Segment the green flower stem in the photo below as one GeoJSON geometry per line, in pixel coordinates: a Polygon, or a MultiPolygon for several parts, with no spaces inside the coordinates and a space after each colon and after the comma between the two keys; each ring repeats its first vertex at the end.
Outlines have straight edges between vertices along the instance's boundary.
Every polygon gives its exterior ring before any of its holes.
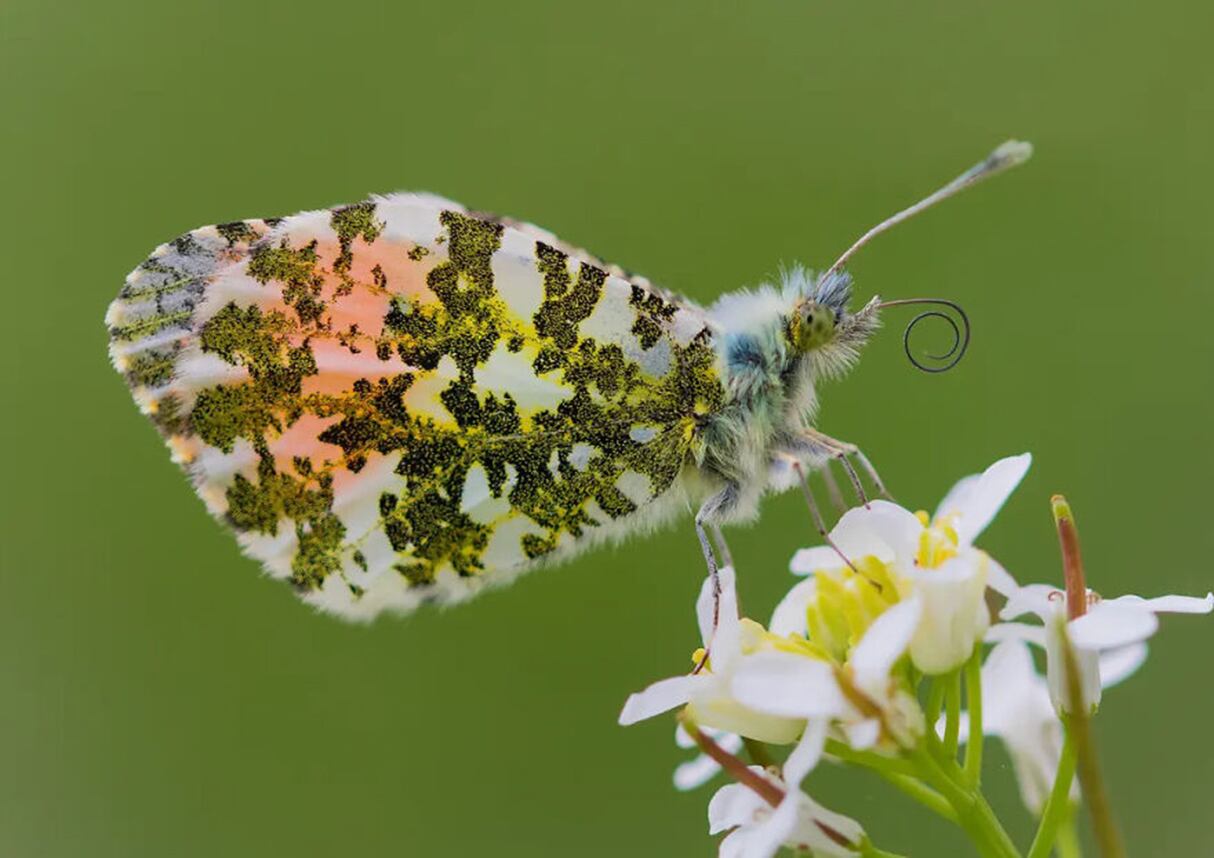
{"type": "Polygon", "coordinates": [[[918,768],[904,759],[894,758],[866,751],[856,751],[838,740],[827,738],[824,752],[845,762],[870,770],[913,799],[954,824],[958,823],[957,816],[949,802],[937,792],[917,779],[918,768]]]}
{"type": "Polygon", "coordinates": [[[941,711],[946,690],[943,677],[933,677],[929,691],[927,703],[925,709],[925,719],[930,729],[934,729],[935,724],[939,717],[941,711]]]}
{"type": "Polygon", "coordinates": [[[861,843],[860,858],[905,858],[903,856],[880,849],[874,846],[866,839],[861,843]]]}
{"type": "Polygon", "coordinates": [[[964,760],[964,770],[967,782],[975,788],[979,786],[981,780],[982,758],[984,741],[983,724],[981,677],[982,645],[978,644],[965,668],[965,675],[969,731],[964,760]]]}
{"type": "Polygon", "coordinates": [[[961,694],[961,671],[957,670],[950,674],[945,680],[948,684],[946,690],[946,706],[947,716],[944,741],[944,750],[949,759],[955,760],[957,755],[960,720],[961,694]]]}
{"type": "Polygon", "coordinates": [[[928,732],[928,742],[913,752],[913,758],[920,769],[922,778],[952,805],[960,824],[984,858],[1020,858],[1020,853],[979,791],[964,781],[964,776],[954,760],[942,756],[944,750],[937,739],[933,744],[931,732],[928,732]]]}
{"type": "Polygon", "coordinates": [[[1082,710],[1082,697],[1076,657],[1070,639],[1063,635],[1063,651],[1067,667],[1067,684],[1073,712],[1065,721],[1068,736],[1073,734],[1078,776],[1087,805],[1089,818],[1100,855],[1104,858],[1126,858],[1126,852],[1118,827],[1114,818],[1108,793],[1101,775],[1092,732],[1090,715],[1082,710]]]}
{"type": "Polygon", "coordinates": [[[925,736],[925,743],[929,752],[943,771],[956,782],[964,787],[963,780],[963,773],[954,756],[949,756],[942,741],[933,731],[929,730],[925,736]]]}
{"type": "MultiPolygon", "coordinates": [[[[1102,858],[1125,858],[1126,851],[1113,815],[1107,791],[1100,772],[1090,721],[1092,710],[1084,700],[1076,653],[1067,633],[1067,623],[1061,625],[1062,652],[1065,670],[1064,675],[1070,716],[1064,720],[1069,739],[1073,738],[1078,776],[1084,795],[1094,836],[1102,858]]],[[[1085,614],[1088,599],[1080,543],[1072,510],[1063,495],[1053,495],[1051,502],[1061,548],[1067,595],[1067,620],[1075,620],[1085,614]]]]}
{"type": "Polygon", "coordinates": [[[1003,827],[994,811],[980,792],[975,792],[976,806],[977,815],[984,827],[989,833],[1000,853],[1008,858],[1020,858],[1021,853],[1003,827]]]}
{"type": "Polygon", "coordinates": [[[844,743],[832,738],[827,738],[824,749],[826,753],[849,763],[880,772],[913,776],[918,773],[918,769],[910,763],[902,759],[886,756],[869,751],[859,751],[851,748],[844,743]]]}
{"type": "Polygon", "coordinates": [[[919,803],[951,823],[959,825],[960,821],[951,804],[938,792],[927,786],[917,779],[906,775],[877,771],[878,775],[902,792],[919,803]]]}
{"type": "Polygon", "coordinates": [[[1076,816],[1078,812],[1077,806],[1072,805],[1066,818],[1059,829],[1055,846],[1057,858],[1082,858],[1082,850],[1075,823],[1076,816]]]}
{"type": "Polygon", "coordinates": [[[1059,827],[1071,817],[1070,790],[1076,767],[1076,749],[1072,732],[1069,728],[1066,732],[1060,760],[1051,792],[1044,807],[1040,823],[1027,858],[1047,858],[1057,838],[1059,827]]]}
{"type": "Polygon", "coordinates": [[[939,791],[952,806],[958,818],[959,824],[978,848],[983,858],[1004,858],[1004,854],[997,850],[989,833],[975,820],[973,795],[957,785],[941,766],[934,756],[922,747],[913,753],[921,768],[923,779],[939,791]]]}

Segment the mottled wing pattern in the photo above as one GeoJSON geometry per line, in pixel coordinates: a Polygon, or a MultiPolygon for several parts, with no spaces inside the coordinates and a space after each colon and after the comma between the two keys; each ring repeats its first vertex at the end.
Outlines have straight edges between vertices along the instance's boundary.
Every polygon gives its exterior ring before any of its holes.
{"type": "Polygon", "coordinates": [[[244,550],[323,609],[354,618],[410,609],[425,600],[455,600],[603,538],[650,524],[678,506],[680,477],[695,453],[697,426],[722,400],[710,327],[702,310],[598,263],[535,227],[476,214],[430,195],[400,194],[277,220],[255,220],[203,227],[160,247],[130,275],[108,314],[112,359],[211,511],[235,529],[244,550]]]}

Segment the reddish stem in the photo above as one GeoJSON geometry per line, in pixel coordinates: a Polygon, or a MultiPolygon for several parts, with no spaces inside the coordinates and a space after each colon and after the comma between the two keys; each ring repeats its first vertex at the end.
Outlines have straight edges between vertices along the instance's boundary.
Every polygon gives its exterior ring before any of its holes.
{"type": "Polygon", "coordinates": [[[1074,620],[1084,615],[1087,608],[1087,591],[1078,534],[1074,518],[1069,505],[1063,495],[1054,495],[1050,500],[1057,528],[1063,561],[1068,620],[1074,620]]]}
{"type": "Polygon", "coordinates": [[[691,722],[683,719],[683,728],[705,754],[716,762],[737,781],[751,789],[773,807],[777,806],[784,798],[784,792],[777,786],[750,769],[741,759],[723,749],[691,722]]]}
{"type": "MultiPolygon", "coordinates": [[[[785,793],[777,786],[750,769],[743,760],[723,749],[688,719],[682,719],[682,727],[704,753],[716,762],[738,782],[752,790],[773,807],[777,807],[785,797],[785,793]]],[[[815,819],[814,823],[823,834],[842,847],[854,850],[857,846],[835,828],[815,819]]]]}

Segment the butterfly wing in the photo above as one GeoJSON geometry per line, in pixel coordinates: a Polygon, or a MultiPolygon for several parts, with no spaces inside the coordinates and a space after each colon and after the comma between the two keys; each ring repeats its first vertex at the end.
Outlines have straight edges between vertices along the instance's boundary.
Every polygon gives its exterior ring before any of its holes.
{"type": "Polygon", "coordinates": [[[111,357],[211,512],[234,528],[245,551],[315,604],[346,617],[370,617],[386,609],[406,611],[428,600],[453,601],[600,540],[649,526],[678,506],[680,476],[693,457],[698,423],[722,404],[711,330],[704,312],[569,247],[535,227],[476,214],[432,195],[398,194],[330,210],[204,227],[159,248],[132,273],[108,314],[111,357]]]}

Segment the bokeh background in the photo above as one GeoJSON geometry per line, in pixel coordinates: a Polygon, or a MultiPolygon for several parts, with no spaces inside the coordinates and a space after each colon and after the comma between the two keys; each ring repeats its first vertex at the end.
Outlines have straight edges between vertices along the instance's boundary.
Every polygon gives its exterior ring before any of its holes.
{"type": "MultiPolygon", "coordinates": [[[[1057,580],[1060,568],[1046,499],[1061,489],[1077,507],[1093,587],[1109,593],[1203,592],[1210,588],[1214,314],[1214,71],[1208,50],[1214,7],[1200,2],[837,3],[820,0],[733,2],[207,2],[5,0],[0,6],[0,236],[4,258],[0,644],[0,856],[709,855],[704,791],[680,796],[670,788],[672,721],[620,729],[614,719],[627,692],[685,667],[696,637],[691,605],[703,571],[690,524],[535,576],[455,610],[353,628],[314,614],[259,572],[205,514],[107,362],[102,314],[125,274],[155,245],[201,224],[353,201],[372,191],[423,189],[548,226],[563,237],[703,301],[773,273],[782,261],[825,265],[863,229],[954,175],[1012,135],[1037,144],[1035,161],[883,237],[853,264],[861,296],[938,294],[962,301],[975,322],[971,355],[950,375],[926,377],[906,365],[895,314],[852,377],[824,391],[823,429],[864,446],[903,502],[929,508],[955,479],[1004,455],[1031,449],[1035,467],[983,544],[1023,580],[1057,580]]],[[[1142,675],[1108,695],[1097,724],[1108,781],[1134,856],[1211,855],[1211,622],[1169,620],[1142,675]]],[[[866,776],[822,768],[810,788],[833,807],[859,817],[882,845],[914,856],[968,854],[955,833],[866,776]]],[[[763,617],[790,583],[786,559],[811,536],[799,498],[770,500],[760,525],[731,533],[749,611],[763,617]]],[[[992,753],[986,778],[1021,841],[1030,835],[1003,753],[992,753]]]]}

